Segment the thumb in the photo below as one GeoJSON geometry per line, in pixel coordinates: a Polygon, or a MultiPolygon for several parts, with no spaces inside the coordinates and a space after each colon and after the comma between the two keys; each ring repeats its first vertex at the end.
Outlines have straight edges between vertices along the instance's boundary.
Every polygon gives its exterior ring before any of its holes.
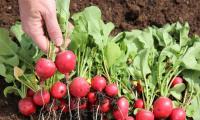
{"type": "Polygon", "coordinates": [[[51,40],[53,40],[54,44],[57,46],[61,46],[63,41],[62,33],[57,20],[56,13],[54,14],[52,14],[44,17],[45,22],[47,29],[49,35],[51,40]]]}

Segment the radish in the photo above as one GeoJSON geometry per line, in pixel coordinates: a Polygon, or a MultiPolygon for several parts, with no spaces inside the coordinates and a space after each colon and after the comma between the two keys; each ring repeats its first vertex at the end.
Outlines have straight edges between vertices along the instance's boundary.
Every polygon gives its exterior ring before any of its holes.
{"type": "Polygon", "coordinates": [[[135,101],[134,108],[144,108],[144,103],[142,99],[138,99],[135,101]]]}
{"type": "Polygon", "coordinates": [[[63,51],[57,54],[55,61],[56,66],[59,72],[64,73],[62,74],[66,74],[68,73],[75,69],[76,63],[76,57],[74,53],[72,51],[66,50],[67,51],[63,51]]]}
{"type": "Polygon", "coordinates": [[[181,108],[175,108],[174,110],[173,108],[171,115],[170,116],[170,120],[185,120],[186,119],[186,115],[185,111],[181,108]]]}
{"type": "Polygon", "coordinates": [[[85,81],[87,80],[81,77],[77,77],[75,78],[74,78],[69,87],[70,90],[69,90],[71,94],[75,97],[82,98],[80,97],[85,97],[88,93],[90,89],[90,87],[87,81],[85,81]]]}
{"type": "Polygon", "coordinates": [[[51,95],[55,98],[59,99],[65,96],[67,87],[66,86],[65,84],[59,81],[57,82],[52,86],[51,91],[51,95]]]}
{"type": "Polygon", "coordinates": [[[182,78],[177,76],[177,77],[174,78],[172,82],[172,87],[173,87],[178,84],[183,83],[183,79],[182,78]]]}
{"type": "Polygon", "coordinates": [[[33,97],[33,96],[35,93],[33,90],[29,89],[28,88],[27,95],[29,97],[33,97]]]}
{"type": "Polygon", "coordinates": [[[96,76],[92,78],[91,84],[92,88],[96,90],[101,92],[106,86],[106,79],[105,78],[98,75],[96,75],[96,76]]]}
{"type": "Polygon", "coordinates": [[[118,93],[118,89],[116,84],[110,84],[106,86],[105,90],[106,94],[112,97],[117,95],[118,93]]]}
{"type": "Polygon", "coordinates": [[[172,101],[168,98],[166,97],[159,97],[154,103],[153,107],[153,111],[155,118],[161,119],[165,119],[165,118],[169,117],[170,113],[171,114],[173,107],[172,101]]]}
{"type": "Polygon", "coordinates": [[[41,58],[36,62],[35,71],[38,77],[40,77],[41,80],[45,80],[49,78],[54,75],[54,74],[56,71],[56,67],[53,61],[50,60],[45,58],[41,58]]]}
{"type": "Polygon", "coordinates": [[[97,99],[95,93],[93,92],[89,92],[87,96],[88,100],[91,104],[94,104],[95,103],[97,99]]]}
{"type": "Polygon", "coordinates": [[[27,116],[29,116],[36,112],[36,106],[35,106],[31,97],[27,97],[25,98],[20,100],[18,104],[19,111],[24,115],[27,116]]]}
{"type": "Polygon", "coordinates": [[[36,105],[41,106],[42,106],[49,103],[50,99],[50,95],[48,91],[46,90],[41,90],[37,92],[36,92],[33,97],[33,100],[36,105]]]}
{"type": "Polygon", "coordinates": [[[129,116],[124,120],[133,120],[135,119],[131,116],[129,116]]]}
{"type": "Polygon", "coordinates": [[[101,112],[105,113],[108,112],[109,112],[110,108],[110,103],[109,99],[105,98],[102,102],[102,105],[101,103],[100,108],[101,112]]]}
{"type": "Polygon", "coordinates": [[[147,110],[141,109],[143,110],[138,111],[136,115],[136,120],[154,120],[154,114],[151,112],[147,110]]]}
{"type": "Polygon", "coordinates": [[[123,120],[128,117],[129,103],[127,99],[123,97],[122,97],[118,99],[117,102],[117,108],[118,106],[117,111],[116,109],[113,113],[114,118],[117,119],[123,120]]]}

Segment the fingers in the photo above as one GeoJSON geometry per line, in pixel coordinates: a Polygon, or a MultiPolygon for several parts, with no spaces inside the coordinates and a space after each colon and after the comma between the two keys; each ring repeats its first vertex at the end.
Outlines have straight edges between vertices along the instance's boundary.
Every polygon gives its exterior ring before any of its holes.
{"type": "Polygon", "coordinates": [[[57,12],[49,12],[49,14],[46,14],[44,17],[45,23],[47,28],[48,34],[49,35],[51,40],[54,42],[57,47],[61,46],[63,42],[63,40],[62,33],[57,20],[56,13],[57,12]]]}
{"type": "Polygon", "coordinates": [[[22,22],[22,26],[24,31],[28,34],[39,48],[43,51],[47,53],[48,49],[49,41],[45,35],[44,36],[43,25],[42,20],[41,15],[40,17],[37,13],[33,18],[24,18],[22,22]]]}
{"type": "Polygon", "coordinates": [[[48,52],[49,46],[48,48],[49,44],[49,41],[45,35],[44,34],[43,28],[41,23],[36,23],[35,25],[31,27],[32,30],[28,32],[31,37],[36,44],[40,49],[46,53],[48,52]]]}

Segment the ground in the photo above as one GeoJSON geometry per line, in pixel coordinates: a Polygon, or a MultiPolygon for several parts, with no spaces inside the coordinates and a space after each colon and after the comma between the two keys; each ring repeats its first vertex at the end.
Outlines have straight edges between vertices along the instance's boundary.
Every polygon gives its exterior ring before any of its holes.
{"type": "MultiPolygon", "coordinates": [[[[200,34],[200,1],[198,0],[71,0],[70,10],[72,14],[81,10],[87,6],[93,5],[97,5],[102,11],[104,20],[113,22],[116,26],[114,33],[117,33],[123,30],[130,30],[136,28],[142,29],[147,26],[152,25],[160,26],[167,23],[178,22],[176,21],[185,22],[189,22],[191,29],[191,34],[200,34]]],[[[17,100],[19,99],[13,96],[9,96],[5,98],[2,92],[6,85],[1,77],[0,80],[0,120],[21,120],[21,119],[25,120],[25,118],[21,116],[18,112],[17,107],[17,100]]],[[[4,27],[8,28],[17,21],[19,21],[19,17],[18,4],[17,0],[0,0],[0,27],[4,27]]]]}

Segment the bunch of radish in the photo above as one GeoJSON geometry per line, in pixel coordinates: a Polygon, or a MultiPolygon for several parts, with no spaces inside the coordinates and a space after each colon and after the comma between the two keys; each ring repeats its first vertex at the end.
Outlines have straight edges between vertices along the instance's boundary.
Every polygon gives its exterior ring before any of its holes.
{"type": "Polygon", "coordinates": [[[20,100],[18,105],[19,109],[20,112],[24,115],[28,116],[36,112],[36,106],[44,106],[50,103],[51,99],[51,97],[54,99],[62,99],[65,95],[66,97],[67,88],[66,84],[62,82],[58,81],[54,83],[51,87],[52,88],[48,90],[43,87],[44,82],[50,78],[55,74],[56,70],[64,74],[67,74],[74,70],[76,65],[76,58],[75,54],[71,51],[67,51],[69,50],[58,53],[54,63],[52,60],[45,58],[40,58],[36,63],[35,68],[35,72],[36,74],[39,78],[41,86],[39,90],[35,92],[33,92],[30,88],[27,93],[27,97],[20,100]]]}
{"type": "Polygon", "coordinates": [[[116,119],[121,120],[128,119],[129,104],[128,100],[124,97],[120,97],[120,98],[117,97],[118,93],[118,89],[117,85],[113,83],[107,84],[107,82],[105,78],[101,76],[97,75],[96,76],[92,78],[91,82],[91,86],[92,88],[87,97],[90,104],[91,105],[95,107],[92,109],[97,109],[99,108],[101,114],[104,113],[112,112],[113,117],[116,119]]]}
{"type": "MultiPolygon", "coordinates": [[[[104,114],[106,118],[107,113],[112,113],[113,118],[117,120],[133,120],[133,116],[129,116],[129,102],[124,96],[118,97],[118,88],[117,84],[113,83],[107,83],[106,77],[99,75],[94,76],[91,80],[91,84],[87,83],[87,78],[80,76],[75,76],[69,84],[69,94],[67,94],[67,82],[62,82],[58,80],[52,85],[50,89],[45,89],[44,82],[49,80],[56,72],[57,70],[61,73],[67,76],[71,71],[75,70],[76,64],[76,55],[72,51],[66,50],[68,51],[63,51],[57,54],[54,63],[52,60],[44,58],[40,58],[37,62],[35,66],[35,72],[38,77],[40,81],[41,87],[38,91],[33,92],[30,88],[27,93],[27,97],[20,100],[18,106],[21,113],[26,116],[29,116],[36,112],[37,105],[38,106],[42,107],[51,105],[51,107],[46,107],[47,111],[56,110],[54,111],[60,110],[63,112],[68,112],[71,110],[90,110],[88,111],[96,110],[95,114],[100,115],[104,114]],[[67,100],[66,97],[71,98],[67,100]]],[[[158,97],[154,102],[152,109],[152,111],[145,109],[145,103],[143,99],[138,99],[134,101],[133,109],[139,109],[135,116],[136,120],[144,120],[165,119],[170,118],[170,120],[185,120],[186,116],[185,111],[181,108],[173,108],[172,100],[167,97],[158,97]]],[[[183,83],[182,77],[176,77],[171,83],[172,88],[178,84],[183,83]]],[[[138,81],[136,88],[139,95],[143,93],[142,85],[138,81]]]]}
{"type": "MultiPolygon", "coordinates": [[[[171,99],[167,97],[161,96],[162,97],[158,97],[153,103],[152,110],[153,111],[145,110],[144,105],[144,101],[142,99],[138,99],[135,101],[134,108],[135,108],[139,109],[137,113],[136,114],[136,120],[147,120],[162,119],[179,120],[185,120],[186,118],[186,114],[184,109],[182,108],[174,108],[173,104],[171,99]]],[[[181,83],[183,83],[183,79],[182,78],[178,76],[179,77],[175,77],[171,82],[172,83],[171,86],[173,87],[181,83]]],[[[141,89],[141,86],[140,87],[141,89]]]]}
{"type": "Polygon", "coordinates": [[[75,110],[77,109],[84,110],[88,109],[89,111],[95,109],[97,114],[105,114],[109,112],[112,113],[114,118],[121,120],[126,119],[130,119],[132,116],[128,116],[129,108],[129,104],[128,100],[124,97],[117,98],[118,93],[118,89],[117,85],[113,83],[107,84],[107,81],[105,77],[98,75],[94,76],[91,81],[91,85],[87,82],[86,78],[79,76],[74,77],[69,84],[69,94],[67,94],[67,81],[66,83],[58,81],[53,84],[50,89],[45,89],[44,82],[49,80],[53,76],[57,69],[61,73],[67,76],[71,71],[75,70],[76,64],[76,57],[73,52],[68,50],[69,51],[64,51],[57,54],[54,63],[52,60],[44,58],[40,58],[37,62],[35,66],[35,72],[38,77],[40,81],[41,87],[38,91],[33,92],[30,88],[27,93],[27,97],[19,101],[19,110],[24,116],[29,116],[36,112],[37,106],[48,108],[45,110],[49,111],[56,110],[54,111],[60,110],[63,112],[68,112],[71,110],[75,110]],[[70,97],[70,99],[65,99],[68,98],[70,97]]]}

